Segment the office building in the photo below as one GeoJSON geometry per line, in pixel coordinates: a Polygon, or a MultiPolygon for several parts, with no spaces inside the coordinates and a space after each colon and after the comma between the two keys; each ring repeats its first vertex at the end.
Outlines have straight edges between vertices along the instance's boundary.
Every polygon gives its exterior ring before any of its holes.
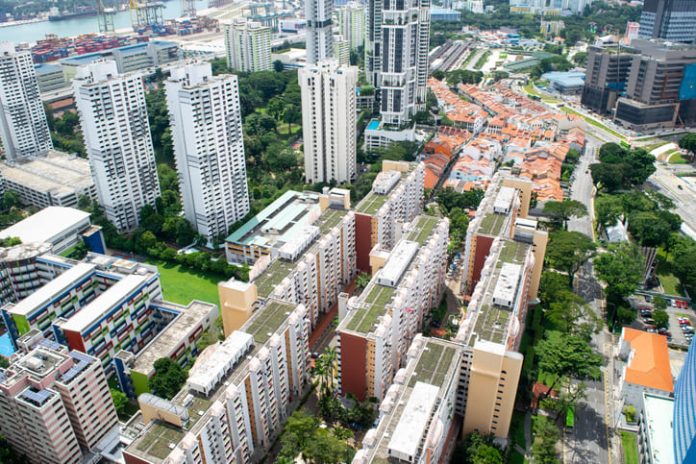
{"type": "Polygon", "coordinates": [[[42,340],[17,359],[7,369],[0,369],[0,432],[6,440],[32,464],[53,463],[57,464],[80,463],[99,458],[102,451],[107,452],[118,443],[118,420],[104,372],[98,359],[76,351],[71,351],[53,342],[42,340]]]}
{"type": "Polygon", "coordinates": [[[141,350],[136,353],[124,350],[118,351],[113,359],[116,376],[121,390],[134,399],[144,393],[151,393],[152,389],[149,382],[155,372],[154,364],[158,359],[165,358],[173,359],[183,367],[192,362],[200,353],[197,347],[197,343],[207,330],[212,327],[219,314],[217,306],[212,304],[194,300],[186,307],[172,303],[161,301],[153,302],[152,305],[158,312],[174,314],[172,321],[160,332],[141,350]]]}
{"type": "Polygon", "coordinates": [[[306,57],[308,64],[317,64],[333,56],[333,46],[332,42],[333,36],[333,14],[334,4],[332,0],[305,0],[304,5],[306,24],[306,48],[307,52],[306,57]]]}
{"type": "Polygon", "coordinates": [[[41,209],[52,206],[71,207],[77,207],[80,197],[85,196],[96,202],[98,196],[88,161],[73,154],[68,154],[50,149],[45,156],[28,158],[11,162],[0,163],[0,181],[4,186],[4,190],[16,192],[23,204],[34,206],[41,209]]]}
{"type": "Polygon", "coordinates": [[[370,253],[372,279],[360,296],[348,300],[337,331],[339,335],[339,381],[342,394],[353,393],[360,401],[372,397],[383,399],[399,368],[404,361],[412,341],[421,328],[424,320],[432,308],[439,305],[444,287],[449,224],[447,219],[421,215],[403,227],[402,238],[391,250],[377,246],[370,253]]]}
{"type": "Polygon", "coordinates": [[[33,243],[45,243],[50,244],[54,253],[60,253],[79,243],[81,239],[80,235],[91,227],[90,213],[73,208],[51,206],[44,209],[15,224],[0,231],[0,239],[15,237],[20,239],[22,243],[28,244],[33,243]]]}
{"type": "Polygon", "coordinates": [[[356,125],[356,87],[358,76],[358,67],[341,66],[334,60],[327,60],[318,64],[299,69],[298,76],[302,97],[303,137],[305,173],[306,183],[331,182],[342,183],[354,181],[356,173],[356,146],[357,142],[356,125]]]}
{"type": "Polygon", "coordinates": [[[233,70],[243,72],[252,72],[263,71],[272,69],[271,55],[271,29],[257,22],[249,21],[245,19],[237,19],[231,24],[225,26],[225,45],[228,67],[233,70]]]}
{"type": "Polygon", "coordinates": [[[638,435],[638,445],[639,463],[644,464],[668,464],[675,463],[674,455],[673,426],[672,420],[674,408],[674,399],[665,396],[643,393],[642,396],[638,435]]]}
{"type": "Polygon", "coordinates": [[[632,56],[631,67],[626,83],[625,93],[617,100],[615,116],[615,121],[628,128],[639,131],[688,125],[696,123],[696,46],[660,41],[634,40],[631,45],[641,52],[632,56]]]}
{"type": "Polygon", "coordinates": [[[675,386],[674,399],[674,414],[673,419],[675,464],[687,464],[696,460],[696,350],[694,343],[692,342],[675,386]]]}
{"type": "Polygon", "coordinates": [[[59,65],[47,63],[43,63],[41,64],[36,64],[35,67],[38,85],[41,93],[47,93],[61,89],[67,86],[68,84],[65,80],[62,67],[59,65]]]}
{"type": "Polygon", "coordinates": [[[393,384],[389,387],[379,408],[379,415],[375,426],[366,433],[362,441],[362,448],[357,451],[352,464],[362,464],[399,461],[414,463],[443,462],[452,446],[451,439],[459,426],[455,406],[457,401],[459,373],[462,353],[458,345],[439,339],[424,337],[418,333],[409,349],[405,366],[396,373],[393,384]]]}
{"type": "Polygon", "coordinates": [[[351,50],[354,51],[365,44],[365,5],[358,2],[350,2],[336,9],[337,19],[340,35],[349,42],[351,50]]]}
{"type": "Polygon", "coordinates": [[[73,85],[86,147],[99,202],[108,218],[119,231],[129,231],[138,226],[140,209],[146,205],[154,206],[156,198],[160,196],[160,191],[153,146],[151,138],[142,77],[135,73],[119,75],[114,61],[98,61],[79,69],[73,85]]]}
{"type": "Polygon", "coordinates": [[[183,57],[183,52],[180,48],[178,43],[174,42],[155,40],[121,47],[111,50],[112,59],[116,62],[119,73],[122,74],[154,67],[158,67],[181,60],[183,57]]]}
{"type": "MultiPolygon", "coordinates": [[[[261,223],[254,218],[240,228],[250,242],[264,243],[265,239],[264,232],[272,234],[274,230],[283,231],[281,242],[275,242],[265,255],[258,258],[250,273],[250,282],[241,282],[231,279],[218,285],[224,331],[226,335],[242,326],[257,309],[273,298],[305,306],[312,327],[316,326],[320,317],[333,309],[337,303],[339,294],[356,274],[356,228],[355,215],[350,209],[350,195],[347,190],[333,189],[319,195],[319,208],[313,206],[308,210],[297,201],[302,197],[294,197],[280,213],[276,213],[278,205],[272,203],[270,215],[265,210],[260,213],[261,223]],[[250,227],[259,224],[260,228],[250,227]]],[[[234,235],[239,236],[239,229],[234,235]]]]}
{"type": "Polygon", "coordinates": [[[269,447],[280,432],[282,424],[291,412],[290,406],[308,383],[309,343],[310,321],[306,310],[303,306],[272,300],[239,329],[230,334],[224,342],[209,347],[199,358],[190,371],[186,387],[170,401],[146,394],[139,397],[141,412],[129,423],[129,427],[125,432],[132,440],[123,453],[126,464],[161,463],[249,462],[269,447]]]}
{"type": "Polygon", "coordinates": [[[382,170],[376,177],[371,190],[355,207],[357,268],[363,272],[371,272],[370,255],[373,248],[378,244],[385,249],[389,249],[397,243],[400,237],[400,230],[405,223],[410,223],[422,210],[424,190],[425,169],[423,164],[391,161],[385,160],[382,166],[382,170]]]}
{"type": "Polygon", "coordinates": [[[333,53],[332,57],[337,61],[339,65],[344,66],[350,65],[350,56],[351,52],[350,45],[349,41],[344,38],[340,35],[334,35],[332,40],[333,46],[333,53]]]}
{"type": "Polygon", "coordinates": [[[613,114],[617,99],[625,90],[632,63],[632,56],[639,52],[635,48],[616,46],[604,46],[590,45],[588,51],[585,79],[581,100],[582,105],[597,113],[604,115],[613,114]]]}
{"type": "Polygon", "coordinates": [[[696,4],[690,0],[646,0],[643,4],[640,21],[639,37],[645,39],[656,38],[673,42],[696,43],[696,4]]]}
{"type": "Polygon", "coordinates": [[[208,242],[210,247],[218,237],[226,235],[230,226],[241,219],[248,213],[250,206],[246,172],[238,82],[236,75],[213,76],[210,63],[202,62],[176,68],[171,71],[171,78],[165,82],[175,156],[185,217],[208,242]]]}
{"type": "Polygon", "coordinates": [[[23,159],[43,154],[53,147],[44,108],[40,96],[36,73],[30,51],[16,51],[13,42],[0,42],[0,138],[6,159],[12,161],[23,159]]]}
{"type": "Polygon", "coordinates": [[[427,82],[430,21],[429,14],[430,0],[409,0],[405,2],[384,2],[377,0],[371,0],[367,7],[366,76],[369,83],[379,89],[381,119],[383,123],[399,126],[409,121],[412,116],[425,108],[426,86],[427,82]]]}
{"type": "Polygon", "coordinates": [[[668,345],[666,336],[655,333],[650,333],[640,330],[623,327],[617,350],[617,357],[620,361],[619,387],[623,404],[634,406],[640,413],[642,402],[641,398],[644,393],[666,396],[671,396],[674,391],[674,385],[670,365],[668,345]]]}

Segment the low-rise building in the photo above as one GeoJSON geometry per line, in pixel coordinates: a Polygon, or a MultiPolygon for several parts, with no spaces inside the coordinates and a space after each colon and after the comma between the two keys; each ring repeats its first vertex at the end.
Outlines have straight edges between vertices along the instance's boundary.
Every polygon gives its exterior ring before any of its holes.
{"type": "Polygon", "coordinates": [[[65,81],[62,66],[48,63],[35,64],[36,75],[40,93],[46,93],[67,87],[68,83],[65,81]]]}
{"type": "Polygon", "coordinates": [[[674,382],[671,372],[667,340],[665,336],[640,330],[624,327],[622,331],[617,354],[622,363],[619,375],[619,381],[622,403],[635,406],[639,413],[642,403],[642,397],[644,393],[667,396],[672,395],[674,391],[674,382]]]}
{"type": "Polygon", "coordinates": [[[107,453],[118,444],[118,420],[102,366],[98,359],[76,351],[70,351],[54,342],[43,340],[20,357],[16,358],[8,368],[0,370],[0,431],[5,439],[32,464],[76,464],[98,459],[102,451],[107,453]]]}
{"type": "Polygon", "coordinates": [[[111,51],[112,57],[117,64],[119,73],[125,73],[159,66],[178,61],[183,58],[183,53],[178,43],[166,41],[155,40],[117,48],[111,51]]]}
{"type": "Polygon", "coordinates": [[[91,228],[90,214],[77,209],[64,207],[53,206],[46,208],[11,226],[0,231],[0,239],[15,237],[20,239],[22,243],[45,243],[50,244],[54,253],[60,253],[80,242],[82,233],[91,228]]]}
{"type": "Polygon", "coordinates": [[[97,198],[96,188],[91,173],[88,161],[75,155],[71,155],[54,150],[50,150],[46,156],[32,158],[11,163],[0,163],[0,182],[4,185],[3,189],[13,191],[19,194],[22,203],[40,208],[46,208],[50,206],[76,207],[81,196],[86,196],[93,200],[97,198]]]}

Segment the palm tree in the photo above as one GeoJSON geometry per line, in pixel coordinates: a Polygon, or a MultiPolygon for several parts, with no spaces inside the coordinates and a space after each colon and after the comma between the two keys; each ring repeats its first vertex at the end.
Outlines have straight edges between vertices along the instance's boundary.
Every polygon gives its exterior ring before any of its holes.
{"type": "Polygon", "coordinates": [[[338,374],[338,364],[336,352],[334,348],[327,348],[325,352],[316,359],[313,382],[315,386],[318,397],[320,401],[325,398],[333,396],[336,386],[336,381],[338,374]]]}

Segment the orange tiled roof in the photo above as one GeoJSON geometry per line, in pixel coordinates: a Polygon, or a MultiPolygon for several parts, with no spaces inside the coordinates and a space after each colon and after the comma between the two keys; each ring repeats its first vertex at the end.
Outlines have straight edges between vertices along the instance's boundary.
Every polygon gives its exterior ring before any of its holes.
{"type": "Polygon", "coordinates": [[[633,355],[626,369],[625,381],[634,384],[669,392],[674,392],[673,378],[671,373],[667,340],[665,336],[659,334],[651,333],[625,327],[621,337],[630,344],[633,355]]]}

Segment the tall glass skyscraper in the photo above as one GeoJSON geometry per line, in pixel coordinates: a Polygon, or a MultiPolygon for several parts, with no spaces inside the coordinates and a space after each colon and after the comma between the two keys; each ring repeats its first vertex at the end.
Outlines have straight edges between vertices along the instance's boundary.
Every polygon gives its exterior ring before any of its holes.
{"type": "Polygon", "coordinates": [[[692,342],[682,370],[676,384],[673,425],[675,460],[676,464],[688,464],[696,462],[696,342],[692,342]]]}

